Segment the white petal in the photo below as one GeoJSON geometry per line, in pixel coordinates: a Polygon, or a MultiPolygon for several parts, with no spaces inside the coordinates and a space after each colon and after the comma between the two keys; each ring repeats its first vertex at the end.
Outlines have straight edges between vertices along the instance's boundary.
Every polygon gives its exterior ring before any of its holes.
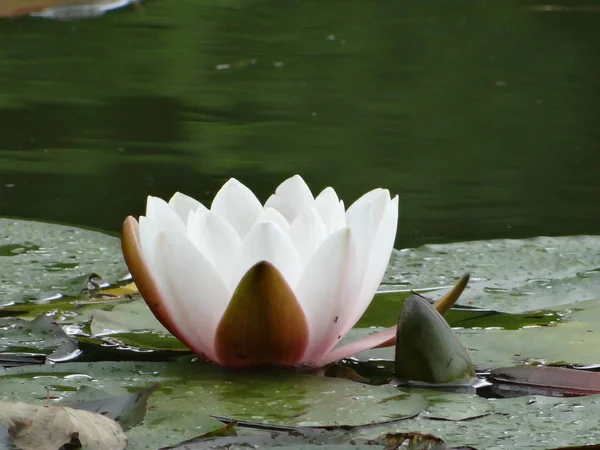
{"type": "Polygon", "coordinates": [[[204,256],[209,259],[219,274],[221,278],[232,291],[234,290],[228,283],[231,278],[231,273],[233,269],[235,259],[241,247],[242,241],[229,223],[209,210],[206,214],[191,212],[189,217],[187,230],[189,239],[204,256]]]}
{"type": "Polygon", "coordinates": [[[361,208],[364,208],[365,204],[370,203],[374,203],[376,206],[374,219],[377,224],[380,221],[386,206],[391,200],[389,190],[378,188],[368,192],[355,201],[348,209],[346,212],[347,222],[350,223],[356,215],[360,215],[361,208]]]}
{"type": "Polygon", "coordinates": [[[270,222],[265,222],[261,223],[257,223],[248,234],[242,245],[232,277],[231,286],[236,286],[241,278],[252,266],[261,261],[267,261],[273,264],[281,273],[292,289],[296,286],[301,273],[302,265],[295,249],[288,235],[284,232],[276,225],[270,222]]]}
{"type": "Polygon", "coordinates": [[[398,221],[398,195],[384,206],[385,207],[379,223],[374,223],[377,228],[370,249],[365,272],[362,281],[362,286],[357,301],[352,307],[351,317],[344,332],[348,332],[360,318],[371,302],[378,288],[385,273],[394,245],[398,221]]]}
{"type": "Polygon", "coordinates": [[[260,203],[251,190],[237,180],[233,178],[226,182],[216,195],[211,206],[211,210],[229,223],[241,238],[245,236],[256,221],[263,209],[260,203]]]}
{"type": "Polygon", "coordinates": [[[191,211],[196,211],[199,209],[205,212],[207,209],[204,205],[195,199],[179,192],[176,192],[171,198],[168,203],[168,204],[176,213],[181,219],[184,223],[187,222],[188,216],[191,211]]]}
{"type": "Polygon", "coordinates": [[[302,178],[298,174],[282,182],[276,189],[275,194],[271,195],[265,204],[265,208],[269,207],[277,210],[285,217],[288,223],[292,223],[297,216],[302,211],[308,206],[313,204],[314,200],[313,196],[309,188],[302,178]]]}
{"type": "Polygon", "coordinates": [[[351,229],[345,228],[329,236],[318,249],[302,276],[295,293],[305,313],[309,327],[309,343],[302,361],[309,363],[318,361],[337,344],[343,335],[343,330],[351,312],[351,306],[358,294],[359,284],[355,275],[355,253],[354,240],[351,229]]]}
{"type": "Polygon", "coordinates": [[[308,207],[296,218],[290,227],[289,232],[290,237],[297,251],[304,266],[308,264],[314,253],[328,235],[327,229],[316,209],[312,207],[308,207]]]}
{"type": "Polygon", "coordinates": [[[167,307],[180,333],[185,334],[188,342],[193,342],[198,348],[211,360],[217,361],[215,352],[214,343],[217,326],[230,300],[231,293],[220,278],[213,266],[196,248],[185,235],[160,231],[156,240],[156,263],[159,275],[160,285],[168,300],[167,307]]]}
{"type": "Polygon", "coordinates": [[[361,286],[364,279],[371,252],[373,240],[375,234],[378,228],[374,220],[375,212],[374,202],[370,201],[366,202],[362,202],[359,207],[353,209],[353,213],[348,219],[348,227],[352,229],[355,239],[356,244],[357,266],[357,276],[360,281],[361,286]]]}
{"type": "Polygon", "coordinates": [[[319,213],[329,233],[338,230],[346,225],[346,218],[344,206],[344,202],[340,201],[334,189],[330,187],[328,187],[319,194],[315,200],[315,207],[319,213]]]}
{"type": "Polygon", "coordinates": [[[156,253],[156,239],[158,234],[161,230],[156,223],[144,216],[139,217],[139,232],[140,246],[146,262],[154,278],[157,279],[156,273],[157,269],[155,251],[156,253]]]}
{"type": "Polygon", "coordinates": [[[283,231],[287,232],[289,230],[290,226],[284,216],[274,208],[267,207],[259,217],[257,223],[267,222],[271,222],[280,227],[283,231]]]}
{"type": "Polygon", "coordinates": [[[157,225],[159,229],[176,231],[185,235],[185,227],[184,220],[179,217],[169,206],[163,199],[156,197],[148,196],[146,211],[146,217],[157,225]]]}

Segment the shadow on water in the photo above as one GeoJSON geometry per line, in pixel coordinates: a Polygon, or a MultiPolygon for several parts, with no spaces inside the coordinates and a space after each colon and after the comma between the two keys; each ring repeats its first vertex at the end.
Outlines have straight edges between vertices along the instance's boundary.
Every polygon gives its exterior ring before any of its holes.
{"type": "Polygon", "coordinates": [[[63,22],[32,18],[4,19],[0,24],[0,215],[58,221],[117,231],[124,215],[141,213],[146,194],[168,196],[178,189],[208,202],[224,180],[235,175],[264,197],[282,178],[299,171],[316,190],[331,184],[349,201],[379,184],[401,194],[402,210],[398,246],[415,246],[426,242],[589,233],[600,234],[600,166],[597,162],[600,139],[600,118],[597,107],[600,90],[600,15],[592,9],[545,8],[540,2],[455,1],[397,2],[291,0],[283,3],[269,0],[171,1],[149,0],[141,10],[125,9],[91,21],[63,22]]]}

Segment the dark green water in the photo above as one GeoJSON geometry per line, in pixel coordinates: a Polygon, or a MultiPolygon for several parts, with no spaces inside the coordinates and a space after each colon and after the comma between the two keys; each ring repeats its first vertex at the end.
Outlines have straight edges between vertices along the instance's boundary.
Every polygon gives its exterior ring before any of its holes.
{"type": "Polygon", "coordinates": [[[264,198],[280,180],[298,171],[316,191],[331,184],[348,203],[370,188],[384,186],[401,195],[401,223],[397,247],[433,242],[543,235],[600,234],[600,13],[594,12],[600,2],[568,3],[572,10],[532,11],[533,1],[430,0],[421,2],[376,0],[155,0],[146,2],[143,10],[125,9],[93,21],[57,22],[40,19],[0,20],[0,215],[79,224],[116,232],[126,214],[141,214],[147,193],[168,197],[177,189],[208,202],[225,179],[235,175],[264,198]]]}

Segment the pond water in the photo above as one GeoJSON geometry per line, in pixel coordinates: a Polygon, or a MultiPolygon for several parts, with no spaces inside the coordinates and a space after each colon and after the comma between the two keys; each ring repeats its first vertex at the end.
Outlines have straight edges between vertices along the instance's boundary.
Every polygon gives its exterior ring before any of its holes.
{"type": "Polygon", "coordinates": [[[544,235],[600,234],[600,147],[600,16],[594,3],[543,4],[535,1],[431,0],[420,2],[352,0],[219,0],[149,0],[140,8],[125,8],[95,20],[64,22],[35,18],[0,19],[0,215],[66,223],[117,232],[125,215],[142,213],[146,194],[168,197],[177,189],[208,202],[226,178],[236,176],[265,199],[272,188],[290,174],[301,173],[316,191],[331,184],[348,203],[372,187],[383,186],[401,195],[401,224],[396,246],[407,247],[424,243],[544,235]]]}

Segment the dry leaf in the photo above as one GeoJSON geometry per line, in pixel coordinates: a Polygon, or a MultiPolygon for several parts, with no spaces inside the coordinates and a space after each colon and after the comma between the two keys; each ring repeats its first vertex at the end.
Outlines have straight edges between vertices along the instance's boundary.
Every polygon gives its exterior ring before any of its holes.
{"type": "Polygon", "coordinates": [[[6,427],[14,444],[22,450],[55,450],[72,440],[74,433],[86,450],[118,450],[125,449],[127,445],[127,438],[119,424],[111,419],[88,411],[74,409],[68,407],[32,405],[20,402],[16,403],[0,402],[0,424],[6,427]]]}
{"type": "Polygon", "coordinates": [[[112,287],[100,290],[99,295],[102,299],[107,297],[112,298],[118,298],[131,297],[135,295],[139,295],[139,292],[134,282],[132,282],[126,285],[118,287],[112,287]]]}

